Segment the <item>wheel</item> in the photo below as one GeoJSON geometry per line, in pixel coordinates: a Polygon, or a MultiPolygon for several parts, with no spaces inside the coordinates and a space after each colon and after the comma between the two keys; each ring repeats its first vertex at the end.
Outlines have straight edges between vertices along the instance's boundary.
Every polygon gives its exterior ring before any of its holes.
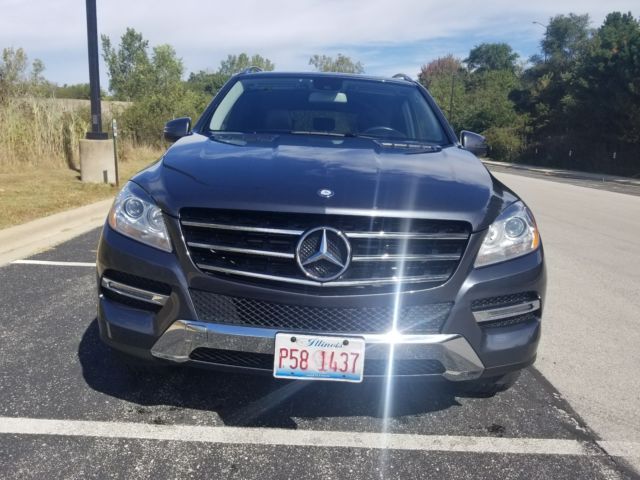
{"type": "Polygon", "coordinates": [[[460,396],[479,397],[490,397],[500,392],[506,391],[514,385],[520,376],[520,371],[518,371],[495,377],[481,378],[477,380],[467,381],[456,383],[454,385],[455,394],[460,396]]]}

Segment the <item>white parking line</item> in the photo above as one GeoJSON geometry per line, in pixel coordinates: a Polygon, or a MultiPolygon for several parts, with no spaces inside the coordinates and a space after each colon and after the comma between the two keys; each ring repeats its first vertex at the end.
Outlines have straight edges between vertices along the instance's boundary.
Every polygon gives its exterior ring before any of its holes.
{"type": "MultiPolygon", "coordinates": [[[[0,434],[13,434],[111,438],[229,444],[272,445],[314,447],[349,447],[354,448],[479,453],[593,456],[603,455],[601,451],[590,444],[576,440],[533,438],[512,438],[403,434],[360,432],[298,430],[267,428],[217,427],[178,425],[159,425],[143,423],[40,419],[30,418],[0,417],[0,434]]],[[[604,442],[610,444],[616,443],[615,453],[628,455],[638,451],[638,444],[619,442],[604,442]]]]}
{"type": "Polygon", "coordinates": [[[56,261],[34,260],[16,260],[10,263],[14,264],[18,264],[41,265],[66,266],[85,267],[95,267],[97,263],[91,262],[76,262],[56,261]]]}

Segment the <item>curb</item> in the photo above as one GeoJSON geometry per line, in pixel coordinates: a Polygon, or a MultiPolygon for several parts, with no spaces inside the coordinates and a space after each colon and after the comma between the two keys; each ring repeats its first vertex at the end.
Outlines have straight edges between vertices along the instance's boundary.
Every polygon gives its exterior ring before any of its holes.
{"type": "Polygon", "coordinates": [[[488,166],[496,166],[508,169],[521,170],[529,171],[549,176],[589,180],[615,183],[623,185],[636,186],[640,187],[640,180],[632,178],[626,177],[569,170],[535,166],[524,164],[518,164],[482,159],[483,163],[488,166]]]}
{"type": "Polygon", "coordinates": [[[105,218],[114,199],[110,198],[98,202],[58,213],[16,226],[0,230],[0,266],[35,254],[100,226],[104,223],[105,218]]]}

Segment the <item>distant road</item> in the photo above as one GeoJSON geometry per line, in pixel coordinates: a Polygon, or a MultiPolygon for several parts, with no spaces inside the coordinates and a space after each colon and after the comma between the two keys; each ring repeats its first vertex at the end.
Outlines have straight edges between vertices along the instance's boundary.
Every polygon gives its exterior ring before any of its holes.
{"type": "MultiPolygon", "coordinates": [[[[548,181],[528,175],[505,174],[492,168],[497,177],[523,197],[533,210],[539,225],[545,249],[548,271],[548,289],[541,348],[536,366],[582,416],[591,427],[605,439],[640,441],[640,277],[640,197],[592,188],[591,182],[573,180],[569,183],[548,181]]],[[[640,190],[634,186],[636,196],[640,190]]]]}
{"type": "Polygon", "coordinates": [[[516,164],[510,164],[498,165],[486,162],[486,166],[494,173],[505,173],[551,181],[615,192],[638,196],[640,196],[640,179],[636,178],[612,177],[605,175],[601,177],[595,174],[562,170],[548,169],[541,167],[535,170],[523,169],[516,164]]]}

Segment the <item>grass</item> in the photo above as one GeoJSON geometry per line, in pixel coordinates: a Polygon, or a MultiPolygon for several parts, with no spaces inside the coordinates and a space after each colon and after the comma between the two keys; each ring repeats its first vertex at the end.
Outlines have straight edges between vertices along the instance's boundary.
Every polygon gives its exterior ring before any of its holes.
{"type": "MultiPolygon", "coordinates": [[[[114,186],[99,184],[87,184],[80,181],[78,172],[68,168],[56,166],[27,166],[20,168],[3,169],[0,173],[0,228],[5,228],[58,212],[84,205],[114,196],[119,189],[114,186]]],[[[127,152],[127,160],[119,163],[119,172],[121,185],[135,173],[158,159],[162,152],[153,149],[141,148],[127,152]]]]}

